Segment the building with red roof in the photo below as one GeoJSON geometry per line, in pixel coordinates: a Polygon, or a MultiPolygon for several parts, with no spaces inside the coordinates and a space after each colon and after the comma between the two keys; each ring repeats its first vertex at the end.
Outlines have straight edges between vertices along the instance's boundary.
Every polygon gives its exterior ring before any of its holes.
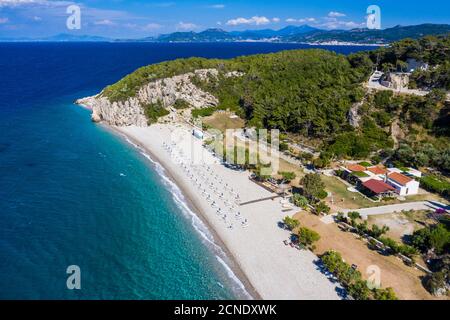
{"type": "Polygon", "coordinates": [[[346,167],[349,171],[354,172],[363,172],[367,170],[366,167],[363,166],[358,164],[351,164],[346,167]]]}
{"type": "Polygon", "coordinates": [[[393,172],[387,175],[387,183],[388,183],[395,188],[397,193],[402,196],[415,195],[419,193],[419,191],[420,183],[417,181],[400,173],[396,172],[393,172]]]}
{"type": "Polygon", "coordinates": [[[377,196],[375,197],[382,198],[392,196],[396,189],[390,185],[384,182],[379,180],[372,179],[367,181],[362,184],[363,188],[368,191],[370,195],[377,196]]]}
{"type": "Polygon", "coordinates": [[[385,175],[389,172],[384,167],[380,166],[376,166],[372,167],[369,167],[367,170],[376,175],[385,175]]]}

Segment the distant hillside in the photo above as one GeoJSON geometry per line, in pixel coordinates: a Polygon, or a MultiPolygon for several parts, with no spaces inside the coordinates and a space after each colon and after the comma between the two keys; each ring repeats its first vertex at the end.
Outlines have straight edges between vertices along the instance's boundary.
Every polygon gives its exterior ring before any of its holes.
{"type": "Polygon", "coordinates": [[[423,24],[412,26],[398,26],[382,30],[357,29],[347,30],[321,30],[308,25],[296,26],[290,26],[277,30],[268,29],[237,31],[227,31],[217,28],[209,29],[199,32],[177,32],[168,34],[164,34],[156,37],[149,37],[138,39],[113,39],[97,36],[66,34],[61,34],[49,37],[41,38],[0,38],[0,41],[44,41],[67,42],[180,42],[227,42],[250,41],[285,42],[292,42],[318,44],[334,42],[364,44],[389,44],[407,38],[417,39],[427,35],[437,36],[440,35],[446,35],[450,33],[450,24],[423,24]]]}
{"type": "Polygon", "coordinates": [[[444,35],[450,33],[450,25],[446,24],[439,25],[437,24],[421,24],[423,25],[409,26],[395,26],[395,27],[382,30],[356,29],[348,30],[337,30],[327,31],[319,30],[300,35],[294,35],[285,39],[287,40],[297,42],[325,42],[336,41],[343,42],[366,43],[376,44],[377,43],[383,44],[398,41],[405,38],[410,38],[417,39],[427,35],[444,35]]]}
{"type": "Polygon", "coordinates": [[[234,31],[230,32],[220,29],[210,29],[200,32],[178,32],[162,35],[156,38],[148,38],[148,40],[152,40],[160,42],[227,42],[251,40],[255,41],[272,39],[274,41],[282,41],[286,37],[303,34],[310,32],[322,31],[307,25],[302,26],[289,26],[279,30],[266,29],[258,30],[234,31]]]}
{"type": "Polygon", "coordinates": [[[296,42],[314,43],[339,42],[364,43],[371,44],[386,44],[406,38],[418,39],[426,35],[444,35],[450,33],[450,25],[446,24],[424,24],[413,26],[398,26],[382,30],[357,29],[347,30],[322,30],[311,27],[307,25],[299,26],[289,26],[279,30],[266,29],[228,32],[221,29],[210,29],[200,32],[178,32],[170,34],[162,35],[156,38],[148,38],[149,41],[168,42],[217,42],[250,41],[296,42]]]}

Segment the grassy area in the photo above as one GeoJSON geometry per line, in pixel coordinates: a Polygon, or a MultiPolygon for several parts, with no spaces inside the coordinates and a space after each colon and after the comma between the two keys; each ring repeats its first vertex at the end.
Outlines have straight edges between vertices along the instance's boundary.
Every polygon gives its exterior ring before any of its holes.
{"type": "Polygon", "coordinates": [[[233,113],[227,112],[215,112],[213,115],[203,118],[203,123],[215,129],[217,129],[223,132],[227,129],[239,129],[244,128],[245,124],[244,120],[240,118],[231,118],[233,115],[233,113]]]}
{"type": "Polygon", "coordinates": [[[365,178],[370,176],[364,172],[354,172],[351,174],[359,178],[365,178]]]}
{"type": "Polygon", "coordinates": [[[334,204],[330,203],[331,198],[327,198],[327,202],[334,210],[347,209],[353,209],[373,207],[410,202],[424,201],[428,200],[446,203],[445,199],[435,194],[425,193],[407,197],[405,202],[397,199],[393,199],[377,202],[371,201],[359,193],[354,193],[347,190],[348,186],[341,181],[336,177],[331,177],[323,175],[321,177],[326,186],[326,191],[333,193],[334,204]]]}
{"type": "Polygon", "coordinates": [[[279,172],[294,172],[296,176],[296,180],[295,178],[291,183],[291,185],[296,187],[300,187],[300,180],[304,177],[305,173],[304,173],[302,168],[297,165],[291,163],[281,158],[279,160],[279,172]]]}
{"type": "Polygon", "coordinates": [[[354,193],[347,190],[348,186],[335,177],[331,177],[323,175],[321,177],[326,186],[326,191],[333,194],[334,201],[334,205],[342,209],[346,208],[351,209],[361,208],[373,206],[375,204],[363,196],[359,193],[354,193]]]}
{"type": "Polygon", "coordinates": [[[362,161],[364,162],[361,162],[358,164],[367,168],[372,166],[372,164],[368,162],[362,161]]]}

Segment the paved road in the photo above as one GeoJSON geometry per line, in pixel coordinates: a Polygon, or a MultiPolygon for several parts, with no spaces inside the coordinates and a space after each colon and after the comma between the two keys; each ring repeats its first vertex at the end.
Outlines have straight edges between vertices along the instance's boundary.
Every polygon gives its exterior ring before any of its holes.
{"type": "Polygon", "coordinates": [[[344,214],[353,211],[358,211],[362,216],[379,215],[398,212],[404,211],[415,210],[435,210],[441,208],[449,211],[450,207],[438,202],[430,201],[423,201],[419,202],[405,203],[383,206],[370,208],[365,208],[356,210],[352,209],[343,210],[344,214]]]}
{"type": "MultiPolygon", "coordinates": [[[[357,209],[349,209],[341,210],[341,212],[346,213],[356,211],[360,213],[363,219],[367,219],[368,216],[375,215],[380,215],[394,213],[403,211],[418,210],[435,210],[440,208],[448,211],[446,212],[450,212],[450,206],[434,201],[421,201],[419,202],[414,202],[397,204],[384,206],[367,208],[357,209]]],[[[320,220],[326,224],[330,224],[334,222],[334,217],[338,214],[335,213],[324,217],[320,220]]]]}

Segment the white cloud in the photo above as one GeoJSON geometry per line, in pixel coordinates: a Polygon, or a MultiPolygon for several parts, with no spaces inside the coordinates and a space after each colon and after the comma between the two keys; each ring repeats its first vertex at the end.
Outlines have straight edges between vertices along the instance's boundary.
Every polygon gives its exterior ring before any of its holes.
{"type": "Polygon", "coordinates": [[[0,18],[0,24],[5,24],[9,22],[9,19],[7,18],[0,18]]]}
{"type": "Polygon", "coordinates": [[[177,30],[186,30],[184,31],[192,30],[198,28],[198,26],[196,24],[192,23],[179,22],[176,27],[177,30]]]}
{"type": "Polygon", "coordinates": [[[113,26],[117,24],[112,21],[108,19],[103,19],[105,20],[95,21],[94,24],[96,25],[109,26],[113,26]]]}
{"type": "Polygon", "coordinates": [[[255,16],[253,17],[248,19],[240,17],[240,18],[233,19],[228,21],[226,24],[230,26],[235,26],[244,24],[249,25],[263,25],[268,24],[271,22],[270,21],[267,17],[261,16],[255,16]]]}
{"type": "Polygon", "coordinates": [[[122,25],[122,26],[129,29],[132,29],[140,31],[151,32],[159,29],[162,28],[162,25],[155,23],[149,23],[145,25],[142,25],[134,23],[126,23],[122,25]]]}
{"type": "Polygon", "coordinates": [[[311,23],[316,22],[316,19],[311,17],[310,18],[306,18],[300,19],[297,21],[300,23],[310,22],[311,23]]]}
{"type": "Polygon", "coordinates": [[[329,29],[351,29],[364,27],[366,24],[365,22],[359,23],[352,21],[340,21],[336,19],[329,19],[328,21],[320,25],[322,27],[329,29]]]}
{"type": "Polygon", "coordinates": [[[275,23],[276,23],[280,22],[280,18],[276,17],[271,20],[275,23]]]}
{"type": "Polygon", "coordinates": [[[346,14],[335,11],[332,11],[328,13],[328,16],[331,17],[345,17],[346,15],[346,14]]]}
{"type": "Polygon", "coordinates": [[[315,23],[318,21],[314,18],[310,17],[309,18],[305,18],[299,19],[290,18],[286,19],[286,22],[291,23],[315,23]]]}
{"type": "Polygon", "coordinates": [[[38,16],[34,16],[32,19],[32,20],[37,21],[42,21],[42,18],[38,16]]]}

